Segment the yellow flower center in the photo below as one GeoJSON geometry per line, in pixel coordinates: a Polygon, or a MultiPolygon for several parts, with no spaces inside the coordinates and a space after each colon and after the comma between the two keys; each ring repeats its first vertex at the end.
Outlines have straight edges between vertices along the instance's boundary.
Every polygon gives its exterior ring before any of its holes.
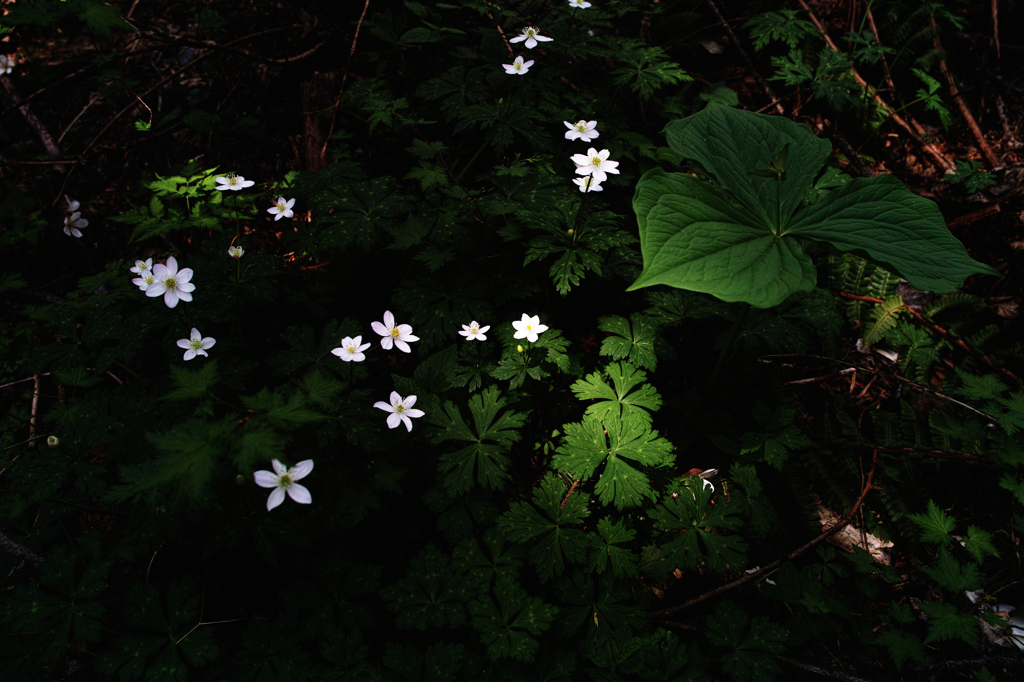
{"type": "Polygon", "coordinates": [[[404,412],[406,408],[403,404],[400,403],[395,405],[395,412],[400,414],[404,412]]]}
{"type": "Polygon", "coordinates": [[[526,330],[528,331],[532,331],[532,325],[527,324],[526,326],[526,330]]]}
{"type": "Polygon", "coordinates": [[[277,207],[280,212],[283,212],[287,210],[287,206],[286,206],[285,202],[282,201],[278,203],[277,207]]]}
{"type": "Polygon", "coordinates": [[[600,166],[602,162],[602,160],[600,156],[594,156],[596,157],[592,157],[592,165],[596,166],[600,166]]]}
{"type": "Polygon", "coordinates": [[[528,37],[533,37],[535,34],[535,29],[533,28],[529,28],[525,31],[528,37]]]}
{"type": "Polygon", "coordinates": [[[356,346],[352,345],[350,345],[347,349],[349,353],[354,354],[358,351],[356,351],[356,346]]]}
{"type": "Polygon", "coordinates": [[[164,284],[167,290],[171,290],[176,289],[177,285],[176,279],[173,277],[169,277],[164,280],[164,284]]]}
{"type": "Polygon", "coordinates": [[[201,339],[195,338],[190,340],[190,347],[193,349],[201,349],[202,343],[201,339]]]}
{"type": "Polygon", "coordinates": [[[400,337],[400,333],[397,328],[393,328],[390,333],[391,337],[396,338],[400,337]]]}
{"type": "Polygon", "coordinates": [[[279,480],[280,486],[287,488],[293,485],[293,482],[291,478],[289,472],[280,476],[279,480]]]}

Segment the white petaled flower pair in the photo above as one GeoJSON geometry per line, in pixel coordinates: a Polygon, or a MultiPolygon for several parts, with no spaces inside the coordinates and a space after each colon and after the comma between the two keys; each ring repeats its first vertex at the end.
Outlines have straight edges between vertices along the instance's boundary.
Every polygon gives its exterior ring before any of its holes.
{"type": "Polygon", "coordinates": [[[599,152],[594,148],[590,148],[586,155],[576,154],[571,157],[576,166],[576,173],[580,175],[591,175],[596,183],[600,183],[606,180],[608,173],[620,174],[617,168],[619,162],[607,160],[610,154],[609,150],[605,149],[599,152]]]}
{"type": "Polygon", "coordinates": [[[411,395],[403,399],[397,392],[393,391],[390,396],[390,403],[379,401],[374,404],[375,408],[383,410],[390,413],[387,419],[388,428],[392,429],[396,428],[400,423],[404,423],[409,433],[412,429],[412,423],[410,418],[418,418],[424,416],[424,412],[418,409],[412,409],[417,399],[417,395],[411,395]]]}
{"type": "Polygon", "coordinates": [[[88,220],[80,218],[80,212],[75,212],[68,216],[64,220],[64,224],[63,231],[68,235],[77,238],[81,238],[82,234],[79,228],[83,228],[89,225],[88,220]]]}
{"type": "Polygon", "coordinates": [[[520,321],[514,321],[512,324],[516,331],[513,338],[518,339],[526,338],[530,343],[537,342],[539,334],[549,329],[549,327],[539,323],[539,316],[535,316],[531,317],[524,313],[520,321]]]}
{"type": "Polygon", "coordinates": [[[522,75],[528,72],[529,68],[534,64],[534,60],[529,60],[524,62],[522,56],[517,56],[512,64],[505,64],[501,65],[505,68],[507,74],[514,74],[522,75]]]}
{"type": "Polygon", "coordinates": [[[3,54],[0,54],[0,75],[7,74],[11,72],[14,65],[14,57],[3,54]]]}
{"type": "Polygon", "coordinates": [[[294,501],[301,504],[311,504],[312,500],[309,489],[295,482],[307,476],[313,470],[314,462],[310,459],[299,462],[294,467],[286,468],[278,459],[272,459],[273,472],[263,470],[254,472],[254,479],[257,485],[264,488],[274,488],[267,499],[267,508],[268,512],[280,505],[284,501],[286,493],[294,501]]]}
{"type": "Polygon", "coordinates": [[[410,353],[411,349],[407,342],[416,342],[420,339],[412,334],[412,327],[407,324],[396,325],[394,315],[389,311],[385,311],[383,318],[383,323],[375,321],[371,323],[372,330],[381,336],[381,347],[388,351],[394,346],[406,353],[410,353]]]}
{"type": "Polygon", "coordinates": [[[572,141],[579,139],[588,142],[599,137],[599,133],[596,129],[597,121],[590,121],[580,120],[575,123],[567,121],[563,121],[564,125],[569,129],[565,134],[565,139],[572,141]]]}
{"type": "Polygon", "coordinates": [[[195,285],[190,283],[193,273],[192,269],[186,268],[179,271],[176,260],[173,256],[168,258],[166,264],[157,264],[153,266],[153,280],[144,290],[148,297],[155,297],[163,295],[165,304],[170,308],[174,308],[180,300],[188,302],[192,301],[192,293],[195,289],[195,285]]]}
{"type": "Polygon", "coordinates": [[[294,214],[292,207],[295,202],[295,198],[287,200],[283,197],[279,197],[273,207],[267,210],[268,213],[275,215],[275,222],[283,218],[292,218],[294,214]]]}
{"type": "Polygon", "coordinates": [[[510,43],[517,43],[525,41],[525,48],[530,49],[535,48],[539,41],[544,42],[552,41],[552,38],[543,36],[539,34],[536,28],[532,27],[527,27],[523,29],[522,34],[510,40],[510,43]]]}
{"type": "Polygon", "coordinates": [[[223,191],[226,190],[236,191],[253,186],[256,182],[247,180],[243,176],[237,175],[230,175],[215,178],[217,185],[214,189],[223,191]]]}
{"type": "Polygon", "coordinates": [[[229,246],[228,255],[232,258],[236,259],[240,259],[245,253],[243,248],[239,246],[229,246]]]}
{"type": "Polygon", "coordinates": [[[211,337],[203,337],[196,328],[192,328],[190,338],[188,339],[181,339],[177,341],[177,347],[187,350],[184,354],[184,360],[189,361],[194,359],[198,354],[208,358],[207,350],[213,347],[217,341],[211,337]]]}
{"type": "Polygon", "coordinates": [[[595,181],[593,176],[588,176],[577,178],[572,181],[578,186],[580,192],[599,192],[604,190],[600,183],[595,181]]]}
{"type": "Polygon", "coordinates": [[[342,361],[349,362],[361,362],[365,360],[365,355],[363,351],[367,350],[371,345],[370,343],[361,344],[361,335],[356,337],[346,337],[341,340],[341,347],[332,349],[331,353],[339,357],[342,361]]]}
{"type": "Polygon", "coordinates": [[[593,5],[585,0],[569,0],[569,5],[575,9],[584,9],[589,8],[593,5]]]}
{"type": "Polygon", "coordinates": [[[485,334],[490,328],[490,325],[481,327],[475,320],[469,325],[462,325],[464,331],[459,331],[458,334],[462,335],[468,340],[476,340],[483,341],[487,338],[485,334]]]}

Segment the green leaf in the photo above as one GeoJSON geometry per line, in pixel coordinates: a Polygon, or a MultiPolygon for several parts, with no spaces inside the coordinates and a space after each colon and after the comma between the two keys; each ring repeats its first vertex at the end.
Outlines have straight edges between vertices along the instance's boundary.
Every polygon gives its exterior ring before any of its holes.
{"type": "Polygon", "coordinates": [[[908,514],[908,518],[920,527],[922,531],[921,539],[925,542],[931,542],[943,545],[950,541],[950,535],[955,529],[955,520],[937,506],[934,501],[928,500],[926,514],[908,514]]]}
{"type": "Polygon", "coordinates": [[[183,401],[195,400],[205,396],[212,387],[216,385],[218,379],[217,370],[217,362],[214,358],[204,363],[196,371],[172,365],[170,369],[171,375],[175,388],[164,397],[168,400],[183,401]]]}
{"type": "Polygon", "coordinates": [[[453,377],[458,366],[458,346],[454,345],[442,351],[434,354],[419,364],[414,373],[413,378],[421,386],[434,393],[441,393],[451,388],[453,377]]]}
{"type": "Polygon", "coordinates": [[[573,526],[582,525],[584,519],[589,515],[587,495],[579,492],[568,494],[569,489],[561,479],[549,472],[533,490],[534,505],[523,501],[512,502],[510,509],[499,518],[498,527],[510,540],[521,543],[534,542],[531,556],[542,582],[563,573],[566,560],[580,563],[584,562],[589,545],[586,532],[573,526]]]}
{"type": "Polygon", "coordinates": [[[707,635],[712,644],[728,649],[721,661],[722,668],[737,682],[770,682],[781,671],[773,658],[784,649],[788,631],[783,627],[773,624],[764,616],[749,617],[743,610],[731,601],[723,600],[717,606],[714,613],[707,618],[708,631],[707,635]]]}
{"type": "Polygon", "coordinates": [[[974,557],[977,562],[981,563],[986,555],[991,555],[997,557],[1001,556],[992,541],[992,534],[973,525],[968,527],[968,532],[963,541],[965,547],[974,557]]]}
{"type": "Polygon", "coordinates": [[[381,597],[387,604],[388,609],[396,613],[396,625],[401,628],[413,628],[423,631],[429,628],[458,627],[463,626],[466,620],[465,605],[471,594],[462,576],[451,569],[447,556],[433,544],[429,544],[411,561],[408,576],[395,585],[384,588],[381,592],[381,597]]]}
{"type": "Polygon", "coordinates": [[[490,528],[481,536],[482,544],[475,539],[469,538],[463,539],[454,550],[452,565],[457,570],[468,574],[468,579],[484,592],[490,591],[492,577],[498,579],[505,577],[515,580],[519,578],[519,570],[522,563],[517,545],[506,549],[506,538],[494,528],[490,528]]]}
{"type": "Polygon", "coordinates": [[[485,594],[469,604],[472,627],[481,633],[481,638],[492,660],[507,658],[525,662],[531,662],[539,645],[537,638],[549,628],[559,609],[543,602],[539,597],[531,596],[508,575],[498,577],[493,593],[485,594]]]}
{"type": "Polygon", "coordinates": [[[779,405],[772,411],[764,402],[758,401],[752,414],[762,427],[759,431],[744,433],[741,439],[741,454],[757,453],[761,455],[764,461],[781,470],[789,455],[789,450],[796,449],[811,445],[810,441],[797,426],[792,423],[796,414],[796,410],[779,405]]]}
{"type": "Polygon", "coordinates": [[[738,570],[745,561],[746,543],[738,536],[725,533],[738,529],[742,523],[735,505],[726,503],[710,505],[712,493],[709,487],[701,486],[692,489],[683,489],[674,497],[668,497],[650,511],[650,516],[655,522],[656,530],[670,533],[671,540],[662,546],[670,564],[694,570],[706,560],[710,570],[721,573],[730,570],[738,570]]]}
{"type": "Polygon", "coordinates": [[[431,646],[422,654],[411,644],[398,645],[391,643],[387,644],[384,653],[384,667],[395,672],[384,677],[386,681],[399,680],[406,682],[454,682],[457,672],[461,669],[464,648],[462,644],[450,644],[446,642],[439,642],[431,646]]]}
{"type": "Polygon", "coordinates": [[[599,318],[598,329],[613,335],[604,339],[600,351],[600,355],[610,355],[614,360],[629,359],[633,364],[652,371],[656,369],[657,360],[654,349],[654,344],[657,327],[651,318],[639,313],[633,313],[628,321],[623,317],[616,315],[599,318]]]}
{"type": "Polygon", "coordinates": [[[435,444],[452,439],[470,442],[469,446],[455,452],[443,454],[439,461],[439,471],[446,474],[445,487],[451,495],[468,491],[474,483],[474,468],[477,483],[495,489],[502,489],[509,478],[507,471],[511,463],[508,456],[509,448],[522,437],[517,430],[525,424],[527,415],[511,411],[499,413],[506,403],[497,387],[491,386],[469,398],[469,406],[474,422],[473,430],[466,424],[457,406],[452,401],[445,401],[441,410],[431,412],[428,416],[429,421],[438,428],[431,434],[431,439],[435,444]]]}
{"type": "Polygon", "coordinates": [[[644,627],[646,619],[644,612],[637,605],[630,591],[624,583],[617,581],[609,571],[598,578],[591,574],[577,571],[570,577],[559,581],[558,594],[564,604],[559,622],[560,630],[569,634],[577,632],[581,627],[585,627],[587,640],[602,646],[610,641],[620,641],[629,637],[637,630],[644,627]]]}
{"type": "Polygon", "coordinates": [[[7,593],[3,610],[4,620],[15,632],[24,633],[48,632],[46,647],[39,664],[51,663],[68,653],[68,642],[71,637],[87,642],[97,642],[101,633],[101,619],[107,611],[100,598],[107,585],[106,578],[111,563],[104,561],[87,563],[81,570],[77,570],[78,556],[66,546],[59,544],[49,553],[41,571],[37,585],[21,585],[7,593]]]}
{"type": "Polygon", "coordinates": [[[641,637],[642,641],[641,647],[632,655],[621,663],[620,668],[625,673],[635,675],[635,679],[663,682],[704,682],[709,679],[703,673],[710,662],[697,643],[681,641],[675,633],[659,628],[653,633],[641,637]]]}
{"type": "Polygon", "coordinates": [[[78,16],[88,25],[89,29],[107,38],[113,29],[126,29],[139,33],[137,29],[120,16],[117,8],[106,3],[97,2],[87,4],[84,10],[78,16]]]}
{"type": "Polygon", "coordinates": [[[311,576],[304,577],[299,583],[289,586],[284,593],[284,601],[298,611],[305,632],[312,636],[320,635],[338,627],[371,626],[374,621],[374,610],[364,602],[368,601],[367,594],[376,599],[381,575],[381,567],[352,561],[348,555],[333,552],[317,557],[313,562],[311,576]]]}
{"type": "Polygon", "coordinates": [[[886,647],[898,671],[910,660],[922,663],[927,660],[923,645],[918,637],[911,633],[894,628],[891,624],[886,628],[880,631],[876,638],[876,642],[886,647]]]}
{"type": "Polygon", "coordinates": [[[936,567],[925,567],[923,571],[945,589],[958,594],[967,591],[974,591],[981,588],[981,577],[977,564],[971,563],[965,565],[956,560],[943,545],[939,550],[937,563],[936,567]]]}
{"type": "Polygon", "coordinates": [[[620,511],[626,507],[640,506],[645,498],[653,499],[657,496],[650,484],[648,475],[630,463],[645,467],[668,468],[675,462],[672,444],[650,429],[648,421],[635,416],[620,420],[613,417],[602,422],[592,415],[586,415],[581,423],[565,424],[565,441],[557,450],[551,464],[557,470],[570,473],[576,478],[587,479],[593,477],[601,463],[605,465],[593,489],[604,506],[614,504],[620,511]]]}
{"type": "Polygon", "coordinates": [[[597,526],[598,536],[591,536],[593,545],[589,561],[589,570],[599,574],[604,572],[610,565],[612,574],[619,578],[635,577],[638,573],[637,564],[637,558],[628,548],[615,546],[621,543],[628,543],[633,541],[637,531],[626,527],[624,520],[614,521],[605,517],[599,521],[597,526]]]}
{"type": "Polygon", "coordinates": [[[599,420],[620,419],[624,420],[637,419],[646,422],[651,422],[651,412],[655,412],[661,407],[661,398],[654,387],[645,383],[646,373],[627,362],[612,362],[604,369],[613,386],[607,383],[600,372],[595,372],[575,382],[571,387],[579,400],[599,400],[588,407],[585,413],[599,420]]]}
{"type": "Polygon", "coordinates": [[[252,618],[245,632],[240,634],[242,645],[232,659],[233,669],[229,669],[227,677],[234,682],[320,682],[323,676],[311,660],[310,654],[303,645],[305,639],[293,616],[280,615],[274,619],[252,618]]]}
{"type": "Polygon", "coordinates": [[[818,35],[814,25],[805,19],[799,18],[799,10],[782,10],[777,12],[773,11],[757,15],[751,18],[744,23],[743,27],[750,32],[750,37],[754,42],[754,50],[763,50],[771,40],[784,42],[791,48],[795,47],[805,38],[818,35]]]}
{"type": "Polygon", "coordinates": [[[978,628],[977,617],[971,614],[958,612],[954,605],[935,602],[921,602],[920,607],[929,617],[929,629],[925,639],[925,644],[937,641],[958,639],[977,649],[978,643],[978,628]]]}

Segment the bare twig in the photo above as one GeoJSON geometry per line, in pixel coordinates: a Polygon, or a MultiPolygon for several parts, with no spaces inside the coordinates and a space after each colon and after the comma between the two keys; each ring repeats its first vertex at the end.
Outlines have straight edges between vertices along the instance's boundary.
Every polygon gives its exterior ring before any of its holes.
{"type": "Polygon", "coordinates": [[[0,546],[8,552],[27,561],[37,567],[43,563],[43,559],[30,550],[15,542],[8,537],[4,533],[0,532],[0,546]]]}
{"type": "Polygon", "coordinates": [[[29,448],[34,447],[35,443],[36,427],[36,419],[41,386],[41,378],[38,374],[34,376],[34,387],[31,405],[29,432],[29,448]]]}
{"type": "Polygon", "coordinates": [[[357,24],[350,50],[349,56],[344,70],[340,88],[335,103],[331,122],[328,133],[321,151],[321,167],[326,163],[326,153],[330,138],[333,132],[342,96],[345,90],[345,85],[347,77],[356,48],[358,38],[369,4],[370,0],[366,0],[365,4],[357,24]]]}
{"type": "Polygon", "coordinates": [[[668,616],[696,605],[739,587],[752,582],[781,565],[782,561],[790,561],[816,546],[849,524],[851,520],[860,508],[869,491],[875,487],[872,482],[877,463],[877,449],[872,458],[872,465],[867,477],[867,482],[850,511],[834,526],[826,530],[804,545],[788,554],[785,559],[776,561],[770,564],[731,582],[709,591],[680,605],[648,614],[649,619],[662,619],[668,616]]]}
{"type": "Polygon", "coordinates": [[[48,155],[52,159],[61,158],[62,154],[48,130],[35,115],[18,92],[10,78],[5,75],[0,75],[0,82],[18,107],[26,121],[36,134],[46,150],[48,155]]]}
{"type": "Polygon", "coordinates": [[[948,68],[938,33],[938,27],[933,15],[930,20],[934,32],[933,39],[933,44],[937,52],[942,56],[939,61],[940,71],[945,75],[949,87],[950,95],[956,103],[961,115],[970,129],[978,145],[979,149],[992,170],[1001,170],[1004,166],[995,155],[992,149],[963,99],[956,84],[956,80],[948,68]]]}

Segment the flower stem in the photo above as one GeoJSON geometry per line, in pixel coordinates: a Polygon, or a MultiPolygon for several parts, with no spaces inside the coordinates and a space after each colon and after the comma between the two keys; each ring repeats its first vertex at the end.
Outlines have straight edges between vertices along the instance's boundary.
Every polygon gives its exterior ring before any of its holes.
{"type": "MultiPolygon", "coordinates": [[[[575,219],[572,230],[572,243],[575,243],[579,237],[580,225],[585,207],[590,190],[590,183],[587,183],[583,198],[575,219]]],[[[583,176],[588,179],[592,179],[592,176],[583,176]]]]}
{"type": "Polygon", "coordinates": [[[709,393],[714,389],[727,362],[732,355],[736,341],[742,328],[744,322],[751,308],[751,304],[743,302],[740,306],[721,352],[708,382],[707,392],[709,393]]]}

